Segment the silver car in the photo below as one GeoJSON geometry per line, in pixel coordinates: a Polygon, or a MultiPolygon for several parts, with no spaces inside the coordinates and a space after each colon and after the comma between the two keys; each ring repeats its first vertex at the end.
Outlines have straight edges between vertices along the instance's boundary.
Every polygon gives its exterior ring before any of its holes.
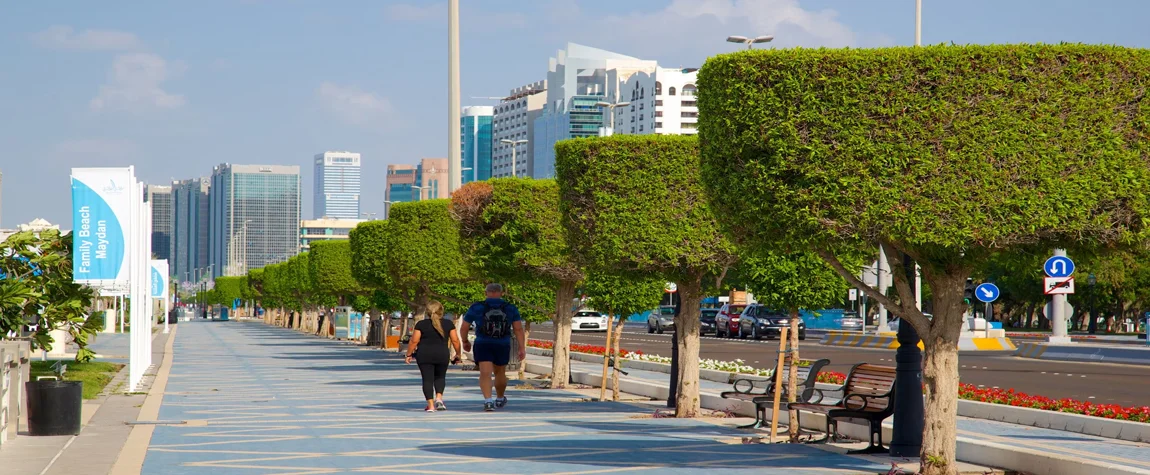
{"type": "Polygon", "coordinates": [[[648,333],[657,333],[662,334],[666,330],[674,328],[674,306],[662,306],[652,311],[648,318],[647,325],[648,333]]]}
{"type": "Polygon", "coordinates": [[[856,312],[844,312],[841,327],[842,330],[859,331],[863,331],[863,320],[856,312]]]}

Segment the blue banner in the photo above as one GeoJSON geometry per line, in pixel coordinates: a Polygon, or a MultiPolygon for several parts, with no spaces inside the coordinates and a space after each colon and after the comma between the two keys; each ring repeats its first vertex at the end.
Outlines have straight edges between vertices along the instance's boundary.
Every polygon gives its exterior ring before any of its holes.
{"type": "Polygon", "coordinates": [[[73,169],[72,187],[74,243],[73,258],[74,282],[109,285],[128,282],[127,257],[126,226],[131,200],[129,190],[131,178],[130,168],[109,168],[105,169],[73,169]]]}

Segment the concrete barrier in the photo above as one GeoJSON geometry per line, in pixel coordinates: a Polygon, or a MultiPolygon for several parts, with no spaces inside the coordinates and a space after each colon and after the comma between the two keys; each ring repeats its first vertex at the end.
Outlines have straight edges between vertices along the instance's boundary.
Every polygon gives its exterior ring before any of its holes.
{"type": "MultiPolygon", "coordinates": [[[[897,349],[900,345],[895,334],[873,334],[865,335],[857,332],[839,331],[826,331],[820,343],[824,345],[837,346],[888,349],[897,349]]],[[[1013,351],[1017,348],[1009,338],[999,337],[997,338],[962,338],[959,342],[959,351],[965,352],[972,351],[1013,351]]],[[[921,350],[923,346],[921,341],[917,344],[921,350]]]]}
{"type": "Polygon", "coordinates": [[[1130,348],[1074,344],[1068,345],[1057,345],[1045,343],[1022,343],[1018,346],[1015,356],[1035,359],[1086,362],[1098,362],[1141,365],[1150,365],[1150,348],[1130,348]]]}

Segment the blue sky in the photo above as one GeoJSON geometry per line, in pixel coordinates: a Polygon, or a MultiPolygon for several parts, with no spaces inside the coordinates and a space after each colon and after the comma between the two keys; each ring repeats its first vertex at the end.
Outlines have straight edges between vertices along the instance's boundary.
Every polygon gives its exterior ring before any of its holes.
{"type": "MultiPolygon", "coordinates": [[[[311,215],[311,156],[325,150],[354,150],[364,155],[364,211],[380,212],[386,165],[446,155],[446,1],[422,0],[205,0],[185,2],[63,0],[7,3],[0,10],[0,169],[3,175],[1,227],[10,227],[40,217],[70,227],[68,175],[71,167],[136,165],[138,176],[153,184],[208,174],[219,163],[300,165],[303,172],[305,218],[311,215]]],[[[707,56],[735,49],[722,40],[728,35],[775,34],[773,47],[832,46],[876,47],[913,44],[914,0],[462,0],[462,89],[464,105],[492,104],[471,96],[499,96],[514,87],[545,78],[548,58],[570,41],[657,61],[668,67],[700,66],[707,56]]],[[[1143,0],[924,0],[923,43],[1086,42],[1150,48],[1150,2],[1143,0]]]]}

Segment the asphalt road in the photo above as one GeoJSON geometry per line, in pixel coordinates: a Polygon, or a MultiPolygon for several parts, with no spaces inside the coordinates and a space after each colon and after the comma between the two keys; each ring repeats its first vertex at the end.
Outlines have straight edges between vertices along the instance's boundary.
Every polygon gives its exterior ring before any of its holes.
{"type": "MultiPolygon", "coordinates": [[[[961,382],[989,387],[1010,388],[1030,394],[1056,398],[1066,397],[1100,403],[1141,406],[1150,404],[1150,367],[1096,363],[1059,362],[1019,358],[1003,354],[987,355],[964,353],[959,358],[961,382]]],[[[712,336],[703,336],[700,356],[705,359],[728,360],[742,359],[750,366],[758,368],[772,368],[778,347],[778,340],[753,340],[719,339],[712,336]]],[[[864,362],[894,366],[894,350],[871,349],[822,346],[813,335],[800,344],[800,356],[805,359],[827,358],[832,362],[826,370],[846,373],[853,364],[864,362]]],[[[620,344],[623,349],[670,357],[671,334],[648,334],[643,324],[625,328],[620,344]]],[[[576,343],[604,345],[606,333],[575,332],[571,340],[576,343]]],[[[529,338],[549,340],[553,334],[550,325],[534,325],[529,338]]]]}

